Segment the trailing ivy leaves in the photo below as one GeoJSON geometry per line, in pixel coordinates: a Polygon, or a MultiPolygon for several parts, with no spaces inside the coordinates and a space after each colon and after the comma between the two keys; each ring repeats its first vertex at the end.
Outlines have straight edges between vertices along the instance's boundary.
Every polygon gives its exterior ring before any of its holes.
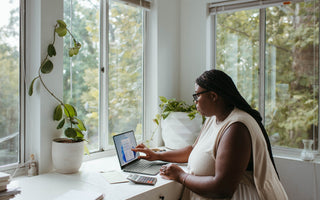
{"type": "Polygon", "coordinates": [[[52,56],[56,56],[56,52],[55,48],[53,44],[49,44],[47,51],[49,56],[52,57],[52,56]]]}
{"type": "Polygon", "coordinates": [[[32,80],[32,81],[29,88],[28,92],[29,96],[32,96],[33,92],[34,83],[39,77],[40,76],[36,77],[32,80]]]}
{"type": "Polygon", "coordinates": [[[69,49],[69,57],[71,57],[78,54],[79,51],[81,47],[81,44],[75,40],[73,40],[74,46],[73,47],[69,49]]]}
{"type": "Polygon", "coordinates": [[[64,21],[60,20],[57,20],[58,26],[55,30],[55,31],[60,37],[64,37],[67,33],[68,32],[67,27],[67,26],[64,21]]]}
{"type": "Polygon", "coordinates": [[[57,121],[61,120],[63,112],[62,114],[62,107],[61,109],[62,105],[58,105],[55,109],[54,111],[54,115],[53,119],[56,121],[57,121]]]}
{"type": "Polygon", "coordinates": [[[50,73],[53,69],[53,64],[49,59],[45,61],[45,62],[41,67],[41,71],[43,74],[47,74],[50,73]]]}
{"type": "Polygon", "coordinates": [[[51,73],[54,68],[54,63],[47,57],[54,57],[57,53],[55,47],[55,41],[56,33],[60,37],[64,37],[68,32],[72,38],[73,42],[73,46],[69,48],[69,56],[71,57],[78,54],[82,44],[78,43],[72,34],[68,29],[66,23],[62,20],[57,20],[57,24],[55,25],[54,32],[54,37],[53,42],[49,44],[47,50],[47,54],[43,60],[39,68],[38,72],[38,76],[33,79],[29,87],[28,93],[31,97],[33,94],[34,87],[36,80],[40,79],[40,83],[41,83],[51,96],[59,102],[59,105],[54,109],[53,118],[54,121],[59,121],[59,122],[56,128],[61,130],[66,124],[70,124],[67,127],[64,132],[65,136],[75,141],[84,141],[84,136],[83,132],[87,131],[83,121],[77,118],[77,111],[72,105],[64,103],[49,90],[45,83],[42,79],[42,75],[51,73]]]}

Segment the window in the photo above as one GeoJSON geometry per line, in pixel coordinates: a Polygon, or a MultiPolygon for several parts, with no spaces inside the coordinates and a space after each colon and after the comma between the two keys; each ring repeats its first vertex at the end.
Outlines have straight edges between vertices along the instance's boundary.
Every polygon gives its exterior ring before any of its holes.
{"type": "Polygon", "coordinates": [[[279,0],[271,1],[253,1],[230,5],[215,3],[209,4],[213,25],[216,31],[213,35],[215,55],[213,65],[227,72],[233,79],[241,93],[252,106],[260,111],[264,117],[264,123],[273,146],[278,146],[294,148],[303,148],[302,139],[314,139],[314,149],[318,149],[319,99],[319,2],[314,0],[308,1],[283,2],[279,0]]]}
{"type": "MultiPolygon", "coordinates": [[[[129,5],[120,1],[92,1],[80,0],[78,1],[64,0],[64,19],[82,45],[80,52],[77,56],[70,58],[64,51],[64,100],[76,106],[78,112],[87,127],[87,132],[90,152],[99,151],[107,149],[113,144],[112,135],[120,133],[129,130],[134,130],[138,140],[142,140],[144,113],[143,101],[144,97],[144,45],[145,17],[146,11],[139,6],[135,6],[129,5]]],[[[70,42],[70,39],[65,39],[66,44],[70,42]]],[[[130,1],[131,4],[136,1],[130,1]]]]}
{"type": "Polygon", "coordinates": [[[4,0],[0,9],[1,14],[0,25],[0,31],[1,35],[0,42],[0,64],[1,68],[0,79],[1,84],[0,85],[0,167],[9,166],[20,162],[21,150],[20,144],[21,136],[21,131],[22,119],[20,122],[22,111],[21,113],[20,104],[22,104],[20,97],[23,96],[20,92],[20,84],[24,81],[19,79],[21,75],[20,62],[20,20],[20,7],[19,0],[4,0]]]}

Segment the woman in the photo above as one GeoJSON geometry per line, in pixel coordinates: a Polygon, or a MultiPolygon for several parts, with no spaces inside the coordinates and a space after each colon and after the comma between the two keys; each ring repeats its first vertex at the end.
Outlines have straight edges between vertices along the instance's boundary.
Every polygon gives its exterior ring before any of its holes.
{"type": "Polygon", "coordinates": [[[268,199],[272,200],[279,199],[289,199],[279,180],[272,156],[271,148],[266,131],[261,122],[262,118],[256,110],[252,109],[240,94],[230,77],[222,71],[216,70],[211,70],[203,73],[196,81],[194,99],[198,111],[207,118],[199,136],[194,145],[186,147],[182,149],[158,153],[153,152],[142,144],[138,145],[134,150],[147,154],[140,157],[149,160],[162,160],[172,162],[188,162],[188,173],[184,172],[180,167],[174,164],[169,164],[162,167],[159,174],[165,178],[181,182],[187,189],[183,198],[194,199],[219,199],[223,198],[228,199],[268,199]]]}

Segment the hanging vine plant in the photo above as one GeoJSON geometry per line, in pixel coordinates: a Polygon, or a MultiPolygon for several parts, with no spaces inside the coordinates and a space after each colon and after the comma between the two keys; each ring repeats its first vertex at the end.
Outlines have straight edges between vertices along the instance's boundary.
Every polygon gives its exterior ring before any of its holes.
{"type": "Polygon", "coordinates": [[[73,42],[73,46],[69,48],[69,57],[73,57],[73,56],[77,55],[81,47],[81,45],[75,38],[72,34],[67,27],[66,23],[62,20],[57,20],[57,23],[54,28],[53,37],[53,41],[49,44],[47,49],[47,53],[40,66],[38,70],[38,74],[32,81],[29,87],[28,93],[30,97],[33,95],[34,85],[36,81],[40,81],[41,84],[50,95],[59,103],[54,110],[53,116],[53,120],[58,121],[57,129],[62,129],[66,124],[66,127],[64,131],[64,135],[68,138],[75,142],[82,141],[84,140],[84,135],[87,130],[82,120],[77,117],[77,112],[75,107],[70,104],[66,104],[53,93],[46,85],[43,79],[43,75],[46,75],[51,73],[54,67],[54,63],[49,59],[56,56],[55,41],[56,43],[56,34],[60,37],[65,37],[68,33],[72,38],[73,42]]]}

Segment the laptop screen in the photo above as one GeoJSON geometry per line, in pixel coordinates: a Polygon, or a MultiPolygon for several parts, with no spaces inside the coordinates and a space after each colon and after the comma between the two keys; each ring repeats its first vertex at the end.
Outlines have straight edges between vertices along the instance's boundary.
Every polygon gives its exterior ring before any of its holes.
{"type": "Polygon", "coordinates": [[[137,159],[138,159],[139,153],[137,153],[131,150],[133,148],[137,146],[136,140],[135,138],[134,131],[132,130],[127,132],[126,132],[113,136],[113,139],[115,146],[118,158],[120,162],[121,167],[137,159]]]}

